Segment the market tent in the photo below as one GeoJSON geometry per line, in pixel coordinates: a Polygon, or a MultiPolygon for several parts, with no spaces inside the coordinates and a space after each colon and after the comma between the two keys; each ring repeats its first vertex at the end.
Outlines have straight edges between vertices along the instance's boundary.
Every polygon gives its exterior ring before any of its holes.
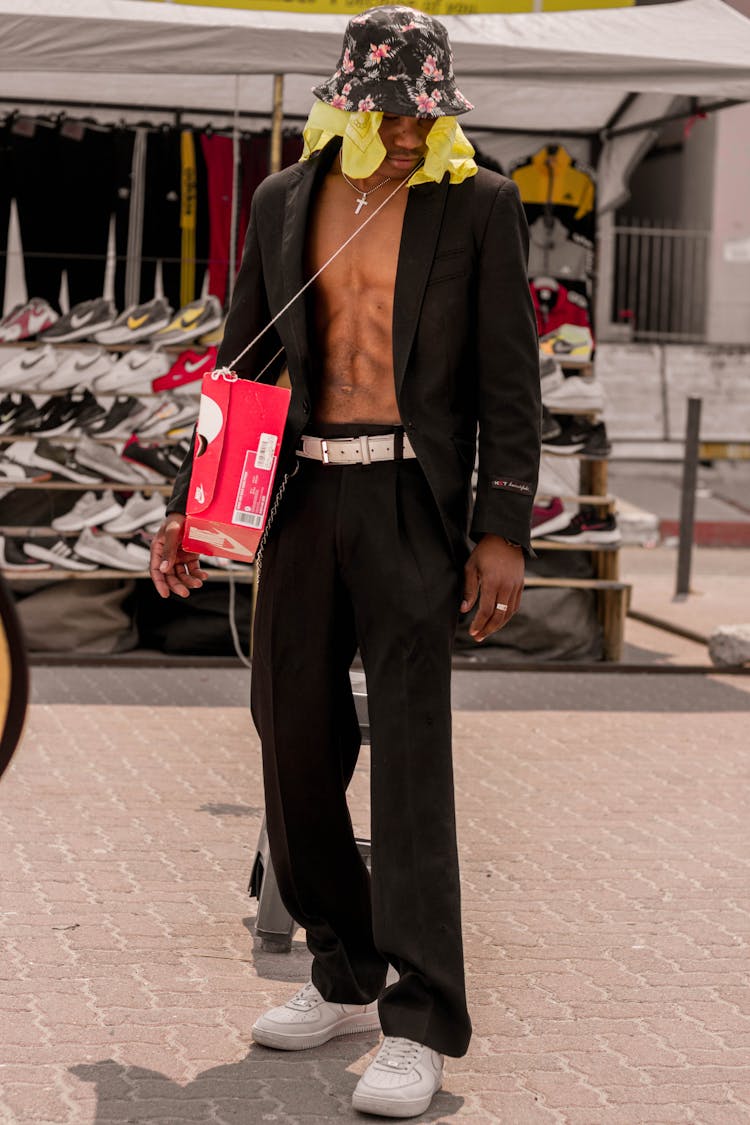
{"type": "MultiPolygon", "coordinates": [[[[26,98],[133,106],[198,109],[212,113],[271,109],[270,74],[285,74],[284,113],[305,116],[311,102],[310,86],[333,69],[347,17],[140,3],[129,0],[0,0],[0,101],[26,98]]],[[[750,100],[750,21],[718,0],[680,0],[676,3],[633,8],[520,15],[472,15],[446,18],[461,87],[477,108],[463,119],[467,130],[499,129],[566,136],[596,136],[626,108],[630,126],[659,117],[679,95],[695,97],[706,107],[727,99],[750,100]]],[[[624,174],[650,134],[607,141],[603,162],[608,182],[600,182],[600,205],[611,209],[622,196],[624,174]]]]}

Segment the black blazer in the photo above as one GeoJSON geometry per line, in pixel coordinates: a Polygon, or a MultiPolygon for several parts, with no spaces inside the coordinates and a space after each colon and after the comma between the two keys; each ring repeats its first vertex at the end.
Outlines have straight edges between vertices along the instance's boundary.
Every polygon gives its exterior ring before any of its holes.
{"type": "MultiPolygon", "coordinates": [[[[466,558],[468,530],[475,541],[484,533],[495,533],[529,548],[530,517],[537,479],[540,443],[540,391],[536,323],[526,275],[528,232],[516,185],[485,169],[458,186],[444,181],[409,188],[396,276],[393,327],[393,360],[400,415],[432,490],[457,560],[466,558]],[[479,454],[476,500],[471,520],[471,477],[474,466],[477,429],[479,454]]],[[[242,261],[218,358],[219,365],[229,364],[304,283],[305,236],[311,199],[341,145],[337,138],[318,155],[267,178],[255,191],[242,261]]],[[[292,396],[277,477],[292,466],[299,437],[307,428],[315,390],[314,359],[306,301],[302,296],[234,367],[243,377],[255,377],[283,345],[292,385],[292,396]]],[[[167,511],[185,511],[192,459],[189,453],[178,475],[167,511]]],[[[275,382],[284,360],[279,359],[263,374],[263,381],[275,382]]]]}

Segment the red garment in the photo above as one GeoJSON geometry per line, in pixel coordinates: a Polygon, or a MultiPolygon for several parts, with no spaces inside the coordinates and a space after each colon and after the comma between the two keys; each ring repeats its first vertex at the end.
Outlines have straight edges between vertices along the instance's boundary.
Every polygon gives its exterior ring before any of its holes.
{"type": "Polygon", "coordinates": [[[233,179],[233,161],[232,138],[214,135],[209,136],[204,133],[201,137],[201,145],[207,169],[209,222],[209,291],[224,305],[227,291],[233,179]]]}
{"type": "Polygon", "coordinates": [[[550,278],[536,278],[529,283],[537,319],[538,332],[540,336],[550,333],[564,324],[590,327],[588,303],[585,297],[550,278]]]}

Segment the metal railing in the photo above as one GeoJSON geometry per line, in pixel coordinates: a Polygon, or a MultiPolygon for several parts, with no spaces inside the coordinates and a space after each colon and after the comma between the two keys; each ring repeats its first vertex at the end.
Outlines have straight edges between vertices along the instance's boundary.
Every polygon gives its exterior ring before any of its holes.
{"type": "Polygon", "coordinates": [[[710,231],[673,228],[652,225],[643,220],[628,220],[626,224],[615,227],[615,263],[614,322],[630,324],[634,340],[701,342],[705,339],[708,262],[710,251],[710,231]]]}

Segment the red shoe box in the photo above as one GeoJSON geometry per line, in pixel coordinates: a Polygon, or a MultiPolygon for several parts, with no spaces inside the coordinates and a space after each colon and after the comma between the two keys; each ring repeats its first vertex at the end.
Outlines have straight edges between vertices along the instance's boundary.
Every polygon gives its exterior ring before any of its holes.
{"type": "Polygon", "coordinates": [[[203,377],[201,400],[195,440],[194,460],[188,497],[183,546],[187,550],[249,562],[253,560],[265,525],[291,393],[288,389],[240,379],[232,372],[212,372],[203,377]]]}

